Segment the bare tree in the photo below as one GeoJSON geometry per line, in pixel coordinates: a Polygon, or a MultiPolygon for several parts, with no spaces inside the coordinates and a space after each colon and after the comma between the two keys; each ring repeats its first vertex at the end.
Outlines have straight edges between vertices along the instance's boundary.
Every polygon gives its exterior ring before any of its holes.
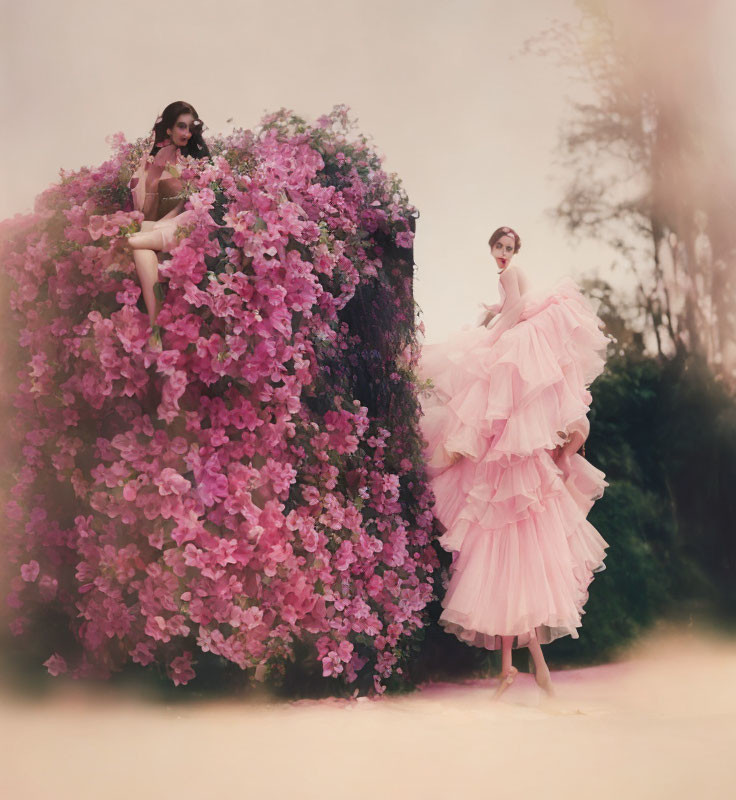
{"type": "Polygon", "coordinates": [[[736,205],[736,171],[728,159],[725,137],[719,126],[704,23],[711,1],[700,4],[579,0],[580,25],[557,25],[526,46],[529,50],[559,58],[583,82],[591,99],[574,103],[571,117],[561,134],[560,151],[569,180],[554,214],[577,237],[592,237],[610,244],[636,276],[640,323],[657,353],[698,352],[724,377],[736,379],[736,229],[731,222],[736,205]]]}

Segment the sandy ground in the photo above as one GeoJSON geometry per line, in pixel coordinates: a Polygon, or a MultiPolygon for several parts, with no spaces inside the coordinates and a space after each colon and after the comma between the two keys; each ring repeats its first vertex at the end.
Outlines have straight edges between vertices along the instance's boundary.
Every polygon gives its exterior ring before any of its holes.
{"type": "Polygon", "coordinates": [[[0,692],[0,797],[6,800],[194,798],[500,798],[695,798],[732,796],[736,763],[736,643],[694,634],[650,640],[620,663],[552,674],[559,694],[553,701],[543,697],[530,676],[522,674],[499,702],[491,702],[494,679],[448,684],[425,684],[415,695],[374,699],[281,702],[221,700],[171,706],[77,684],[58,689],[39,702],[0,692]]]}

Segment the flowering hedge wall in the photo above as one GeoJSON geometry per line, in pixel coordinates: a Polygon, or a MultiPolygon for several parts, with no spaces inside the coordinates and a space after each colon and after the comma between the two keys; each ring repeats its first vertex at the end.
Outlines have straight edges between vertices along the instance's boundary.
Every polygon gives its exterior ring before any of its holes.
{"type": "Polygon", "coordinates": [[[34,212],[2,223],[2,266],[12,283],[9,299],[18,339],[13,431],[20,456],[6,507],[5,550],[13,571],[6,600],[12,611],[11,632],[22,639],[38,635],[44,614],[61,614],[72,635],[44,661],[51,675],[107,677],[130,661],[161,666],[176,685],[192,681],[200,653],[214,653],[246,670],[249,678],[277,681],[297,642],[305,644],[324,675],[380,693],[401,668],[423,626],[439,564],[433,545],[432,499],[422,467],[413,366],[417,355],[412,288],[414,211],[395,177],[387,175],[365,138],[355,133],[343,107],[311,124],[283,111],[266,118],[259,129],[208,140],[212,158],[188,163],[181,175],[195,221],[179,233],[178,245],[159,264],[165,296],[160,316],[163,350],[150,349],[148,323],[126,237],[143,219],[130,205],[126,184],[147,142],[113,137],[113,157],[99,167],[66,174],[37,198],[34,212]]]}

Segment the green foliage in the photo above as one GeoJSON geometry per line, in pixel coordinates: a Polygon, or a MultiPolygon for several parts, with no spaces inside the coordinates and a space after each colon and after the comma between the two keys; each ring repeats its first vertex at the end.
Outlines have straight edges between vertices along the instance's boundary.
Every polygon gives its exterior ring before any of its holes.
{"type": "Polygon", "coordinates": [[[613,482],[591,513],[589,519],[609,543],[605,570],[594,576],[578,641],[565,637],[551,644],[548,653],[551,663],[558,664],[572,661],[594,662],[608,659],[654,621],[664,608],[672,593],[672,575],[665,567],[665,560],[655,542],[673,538],[674,522],[667,506],[658,496],[626,480],[613,482]]]}
{"type": "Polygon", "coordinates": [[[579,641],[563,638],[549,647],[552,663],[605,660],[663,614],[706,608],[732,616],[736,610],[736,537],[733,529],[736,470],[736,400],[702,360],[692,356],[666,360],[648,357],[633,348],[609,360],[606,371],[592,387],[591,434],[586,448],[588,459],[605,472],[610,485],[588,518],[610,544],[606,561],[607,569],[594,578],[579,641]]]}

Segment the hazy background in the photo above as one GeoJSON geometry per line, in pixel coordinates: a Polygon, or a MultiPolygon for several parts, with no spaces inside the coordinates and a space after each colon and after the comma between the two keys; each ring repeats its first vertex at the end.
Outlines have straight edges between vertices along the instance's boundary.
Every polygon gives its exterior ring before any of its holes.
{"type": "MultiPolygon", "coordinates": [[[[587,242],[576,247],[545,213],[559,199],[561,174],[554,161],[558,130],[568,111],[567,98],[584,99],[586,90],[552,59],[521,55],[522,44],[557,20],[575,25],[580,17],[573,0],[377,0],[370,3],[344,0],[217,0],[211,3],[89,0],[2,0],[2,161],[0,219],[30,208],[35,195],[58,176],[58,170],[100,163],[110,153],[104,137],[121,130],[130,140],[147,133],[165,104],[179,98],[193,103],[212,133],[256,125],[263,113],[284,106],[313,119],[340,102],[349,105],[386,160],[386,168],[399,174],[420,214],[415,256],[418,264],[417,299],[423,308],[428,340],[440,338],[475,317],[479,299],[496,299],[496,278],[485,248],[489,233],[501,223],[514,226],[523,238],[520,262],[540,282],[598,267],[607,272],[612,256],[606,247],[587,242]]],[[[735,66],[732,45],[736,24],[736,4],[723,0],[649,0],[644,4],[676,15],[683,6],[698,6],[712,42],[708,55],[722,80],[718,108],[736,133],[736,91],[727,84],[735,66]]],[[[624,275],[612,278],[625,286],[624,275]]]]}
{"type": "Polygon", "coordinates": [[[339,103],[349,104],[363,131],[372,137],[389,171],[398,172],[420,214],[415,255],[418,264],[417,299],[423,308],[428,340],[439,338],[475,318],[478,300],[497,298],[496,277],[485,248],[489,233],[500,224],[514,225],[524,240],[520,261],[540,281],[610,263],[607,249],[589,244],[576,249],[544,214],[560,195],[553,154],[568,95],[580,98],[586,91],[550,59],[520,55],[523,42],[547,27],[553,19],[574,23],[579,16],[571,0],[529,0],[519,3],[478,0],[381,0],[369,3],[346,0],[282,0],[157,3],[140,0],[121,2],[5,0],[2,7],[3,108],[0,218],[31,209],[34,196],[65,170],[102,162],[110,152],[104,137],[120,130],[131,140],[147,133],[165,104],[179,98],[193,103],[212,133],[256,125],[264,113],[284,106],[312,119],[339,103]]]}

